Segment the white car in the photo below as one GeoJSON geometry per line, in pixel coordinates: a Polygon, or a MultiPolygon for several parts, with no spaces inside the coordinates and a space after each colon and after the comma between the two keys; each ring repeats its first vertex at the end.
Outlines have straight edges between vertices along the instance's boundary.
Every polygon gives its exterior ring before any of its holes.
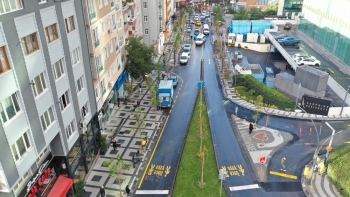
{"type": "Polygon", "coordinates": [[[182,53],[180,57],[180,64],[187,64],[188,63],[190,58],[188,53],[182,53]]]}
{"type": "Polygon", "coordinates": [[[191,45],[189,44],[185,44],[183,48],[183,52],[186,53],[188,53],[189,58],[190,57],[191,45]]]}
{"type": "Polygon", "coordinates": [[[310,56],[306,54],[297,54],[299,53],[295,54],[292,56],[292,58],[296,63],[301,57],[302,59],[307,58],[313,58],[313,56],[310,56]]]}
{"type": "Polygon", "coordinates": [[[195,16],[194,19],[194,21],[198,21],[199,20],[198,16],[195,16]]]}
{"type": "Polygon", "coordinates": [[[297,62],[297,63],[299,66],[302,65],[316,66],[320,66],[321,64],[321,62],[315,58],[313,57],[309,57],[311,58],[300,58],[297,62]]]}
{"type": "Polygon", "coordinates": [[[237,59],[237,60],[242,59],[243,59],[243,55],[241,51],[237,51],[236,50],[235,55],[237,59]]]}

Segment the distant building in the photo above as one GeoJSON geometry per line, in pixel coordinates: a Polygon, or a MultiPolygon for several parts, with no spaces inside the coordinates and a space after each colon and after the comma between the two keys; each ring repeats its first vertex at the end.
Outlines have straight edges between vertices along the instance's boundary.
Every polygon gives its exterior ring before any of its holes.
{"type": "Polygon", "coordinates": [[[299,16],[301,13],[303,6],[303,4],[304,0],[279,0],[278,3],[278,10],[277,15],[284,15],[289,17],[287,18],[293,19],[296,17],[294,16],[299,16]]]}
{"type": "Polygon", "coordinates": [[[277,4],[277,0],[239,0],[236,5],[236,8],[238,11],[241,7],[246,9],[246,11],[248,11],[253,8],[257,8],[262,10],[263,11],[277,4]]]}

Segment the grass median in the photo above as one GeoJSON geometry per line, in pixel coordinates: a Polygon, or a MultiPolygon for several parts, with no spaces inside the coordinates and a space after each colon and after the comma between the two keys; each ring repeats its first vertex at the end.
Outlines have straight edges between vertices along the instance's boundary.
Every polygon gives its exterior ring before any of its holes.
{"type": "Polygon", "coordinates": [[[346,146],[333,150],[329,156],[327,173],[330,179],[333,183],[339,192],[344,197],[350,197],[350,146],[346,146]]]}
{"type": "MultiPolygon", "coordinates": [[[[202,97],[202,121],[200,121],[200,103],[201,97],[199,94],[188,133],[176,180],[174,192],[174,197],[188,197],[219,196],[220,186],[220,182],[218,178],[218,174],[212,141],[207,112],[203,94],[202,97]],[[202,166],[202,157],[199,157],[201,140],[200,136],[200,122],[202,125],[203,136],[202,145],[204,152],[204,177],[205,187],[199,187],[199,183],[201,182],[202,166]]],[[[222,196],[227,196],[223,190],[222,196]]]]}

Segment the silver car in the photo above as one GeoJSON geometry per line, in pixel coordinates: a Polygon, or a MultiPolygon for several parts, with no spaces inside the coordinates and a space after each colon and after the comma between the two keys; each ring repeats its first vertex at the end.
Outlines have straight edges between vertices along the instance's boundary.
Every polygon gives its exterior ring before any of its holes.
{"type": "Polygon", "coordinates": [[[243,59],[243,55],[241,51],[236,51],[235,53],[235,57],[238,59],[243,59]]]}

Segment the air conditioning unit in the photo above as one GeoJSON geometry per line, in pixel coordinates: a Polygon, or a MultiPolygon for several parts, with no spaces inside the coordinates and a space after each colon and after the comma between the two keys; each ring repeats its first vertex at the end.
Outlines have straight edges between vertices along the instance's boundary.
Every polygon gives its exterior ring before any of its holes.
{"type": "Polygon", "coordinates": [[[87,130],[87,125],[85,120],[81,120],[80,123],[80,134],[85,134],[85,133],[87,130]]]}

